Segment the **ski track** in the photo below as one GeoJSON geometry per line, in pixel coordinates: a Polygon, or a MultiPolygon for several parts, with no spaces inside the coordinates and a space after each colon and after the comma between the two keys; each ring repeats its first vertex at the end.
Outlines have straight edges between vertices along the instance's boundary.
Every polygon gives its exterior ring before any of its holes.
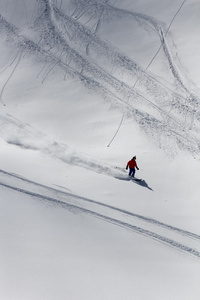
{"type": "MultiPolygon", "coordinates": [[[[63,70],[64,76],[68,75],[79,79],[88,88],[100,94],[105,98],[118,106],[126,108],[127,116],[132,117],[146,134],[157,142],[158,146],[173,151],[173,142],[181,149],[194,153],[199,152],[200,144],[199,136],[200,128],[200,122],[199,97],[190,90],[187,83],[178,67],[173,49],[173,41],[164,23],[152,17],[142,14],[121,9],[109,4],[109,1],[97,1],[93,0],[85,1],[70,1],[70,9],[62,9],[62,3],[59,8],[51,0],[40,0],[32,28],[34,40],[22,34],[18,28],[7,21],[4,17],[0,15],[0,27],[14,43],[20,53],[18,62],[25,56],[30,55],[36,57],[43,65],[40,76],[43,76],[43,82],[59,68],[63,70]],[[145,30],[153,32],[160,40],[160,45],[174,79],[175,89],[169,88],[161,78],[144,69],[114,46],[106,41],[100,34],[100,27],[110,19],[115,19],[119,17],[130,18],[145,30]],[[146,112],[146,107],[151,107],[151,114],[146,112]],[[137,87],[133,87],[133,83],[137,80],[137,87]]],[[[3,104],[3,93],[6,86],[17,66],[17,64],[1,90],[1,100],[3,104]]]]}
{"type": "Polygon", "coordinates": [[[142,216],[126,210],[103,203],[82,197],[65,192],[46,186],[37,183],[19,176],[19,175],[0,170],[0,184],[1,188],[11,189],[11,190],[28,195],[38,200],[61,207],[68,210],[73,213],[83,213],[121,227],[154,240],[172,248],[172,249],[183,252],[199,259],[200,257],[200,235],[172,226],[149,217],[142,216]]]}

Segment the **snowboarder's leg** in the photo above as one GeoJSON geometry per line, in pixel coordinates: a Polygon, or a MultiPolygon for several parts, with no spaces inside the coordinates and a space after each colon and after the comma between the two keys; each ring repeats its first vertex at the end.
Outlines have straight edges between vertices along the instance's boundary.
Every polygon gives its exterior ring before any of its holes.
{"type": "Polygon", "coordinates": [[[130,168],[129,175],[129,176],[133,176],[134,178],[135,170],[134,168],[130,168]]]}

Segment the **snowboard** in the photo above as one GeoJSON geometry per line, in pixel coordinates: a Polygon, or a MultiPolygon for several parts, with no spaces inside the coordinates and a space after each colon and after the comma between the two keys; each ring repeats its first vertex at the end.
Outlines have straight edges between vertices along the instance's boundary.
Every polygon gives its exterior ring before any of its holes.
{"type": "Polygon", "coordinates": [[[136,177],[128,176],[124,177],[120,177],[116,176],[115,178],[121,180],[129,181],[133,180],[131,181],[140,182],[144,180],[136,177]]]}
{"type": "Polygon", "coordinates": [[[131,180],[138,181],[142,181],[142,179],[130,176],[131,180]]]}

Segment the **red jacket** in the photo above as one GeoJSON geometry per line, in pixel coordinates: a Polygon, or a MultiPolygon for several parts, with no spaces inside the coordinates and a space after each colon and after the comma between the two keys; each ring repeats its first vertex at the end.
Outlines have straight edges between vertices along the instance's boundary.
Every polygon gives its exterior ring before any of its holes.
{"type": "Polygon", "coordinates": [[[127,167],[129,167],[131,169],[138,168],[136,161],[133,159],[131,160],[127,163],[127,167]]]}

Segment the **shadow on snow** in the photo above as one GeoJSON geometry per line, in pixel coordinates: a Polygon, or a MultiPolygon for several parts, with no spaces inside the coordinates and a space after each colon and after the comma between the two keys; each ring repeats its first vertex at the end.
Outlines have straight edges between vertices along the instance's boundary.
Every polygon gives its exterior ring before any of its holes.
{"type": "Polygon", "coordinates": [[[134,178],[136,177],[132,178],[130,176],[124,177],[120,177],[118,176],[114,178],[117,178],[115,179],[127,181],[131,181],[143,187],[147,188],[152,191],[153,191],[153,189],[149,187],[146,181],[142,179],[134,178]]]}

